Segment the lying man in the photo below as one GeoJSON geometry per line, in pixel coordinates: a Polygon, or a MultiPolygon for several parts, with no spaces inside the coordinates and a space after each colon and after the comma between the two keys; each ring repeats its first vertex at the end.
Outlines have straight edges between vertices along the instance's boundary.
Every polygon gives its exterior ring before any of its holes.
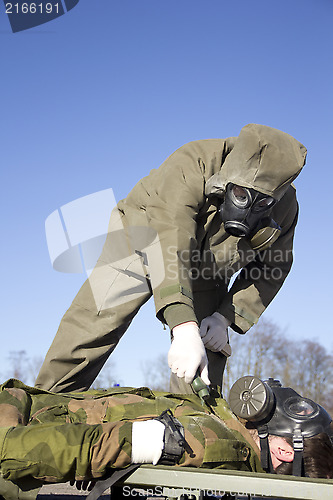
{"type": "Polygon", "coordinates": [[[272,469],[278,471],[283,463],[291,464],[298,451],[294,452],[293,445],[284,438],[295,435],[302,442],[304,437],[304,448],[300,461],[304,474],[313,477],[333,478],[333,447],[328,435],[331,418],[322,407],[301,397],[291,389],[282,388],[272,379],[265,383],[254,377],[245,377],[246,381],[236,382],[230,392],[230,402],[237,414],[251,421],[252,430],[248,430],[233,413],[224,399],[202,400],[195,394],[187,395],[157,392],[144,388],[115,388],[105,391],[90,391],[83,393],[56,394],[27,386],[13,378],[0,386],[0,463],[1,471],[0,494],[5,498],[14,498],[5,494],[9,485],[13,483],[24,489],[40,486],[45,483],[98,480],[104,477],[116,468],[126,468],[132,463],[145,463],[261,472],[272,469]],[[286,397],[293,398],[293,408],[300,406],[300,421],[282,411],[286,397]],[[313,465],[309,456],[310,444],[315,439],[316,456],[313,465]],[[252,410],[260,399],[259,413],[252,410]],[[267,436],[273,432],[275,436],[267,436]]]}

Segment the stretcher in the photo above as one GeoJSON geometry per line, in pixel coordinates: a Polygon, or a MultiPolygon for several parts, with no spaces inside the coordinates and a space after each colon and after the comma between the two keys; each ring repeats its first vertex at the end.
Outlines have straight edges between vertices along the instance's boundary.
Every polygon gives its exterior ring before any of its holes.
{"type": "MultiPolygon", "coordinates": [[[[147,497],[151,500],[154,496],[159,500],[163,498],[170,500],[217,500],[226,495],[223,500],[254,500],[266,498],[277,500],[283,499],[296,500],[333,500],[333,480],[305,478],[262,473],[198,468],[142,465],[138,468],[123,475],[111,488],[111,494],[112,500],[145,500],[147,497]]],[[[54,485],[46,485],[33,491],[22,492],[16,497],[22,500],[43,500],[72,498],[85,496],[87,500],[96,499],[103,495],[103,500],[110,498],[110,485],[107,479],[97,482],[91,493],[76,490],[75,486],[69,487],[69,483],[54,485]],[[102,482],[106,487],[100,488],[102,482]]]]}
{"type": "Polygon", "coordinates": [[[149,497],[153,491],[160,497],[165,497],[169,499],[179,499],[183,495],[190,496],[197,500],[220,497],[227,493],[235,500],[239,498],[257,498],[315,500],[333,500],[333,480],[302,478],[261,473],[221,470],[143,465],[116,484],[121,486],[124,499],[132,500],[136,496],[138,500],[142,499],[134,488],[140,488],[146,491],[149,497]]]}

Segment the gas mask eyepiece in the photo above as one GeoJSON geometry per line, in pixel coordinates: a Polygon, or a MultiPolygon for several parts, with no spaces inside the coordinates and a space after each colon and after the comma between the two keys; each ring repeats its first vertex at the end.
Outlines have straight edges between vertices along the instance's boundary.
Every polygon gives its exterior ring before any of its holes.
{"type": "Polygon", "coordinates": [[[224,200],[220,208],[220,214],[226,232],[233,236],[249,238],[251,241],[251,246],[256,250],[260,250],[264,247],[270,246],[278,237],[280,228],[273,220],[267,217],[270,211],[276,202],[274,198],[259,192],[253,189],[247,188],[231,183],[230,182],[227,186],[224,200]],[[252,246],[252,239],[256,237],[259,231],[259,236],[254,241],[252,246]],[[263,247],[263,241],[266,243],[263,247]]]}
{"type": "Polygon", "coordinates": [[[312,401],[305,398],[297,397],[291,397],[286,400],[284,404],[284,409],[287,415],[294,419],[306,419],[314,416],[318,414],[318,405],[312,401]]]}
{"type": "Polygon", "coordinates": [[[229,182],[227,189],[228,195],[233,203],[237,208],[242,209],[251,207],[251,210],[256,213],[263,212],[271,208],[275,204],[275,199],[269,196],[263,194],[253,189],[245,188],[235,184],[229,182]]]}

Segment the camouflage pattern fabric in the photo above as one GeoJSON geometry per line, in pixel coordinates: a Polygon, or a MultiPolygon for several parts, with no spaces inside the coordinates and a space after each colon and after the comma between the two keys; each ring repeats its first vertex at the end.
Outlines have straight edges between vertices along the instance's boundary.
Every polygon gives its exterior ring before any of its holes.
{"type": "Polygon", "coordinates": [[[84,393],[56,394],[30,387],[17,380],[11,379],[0,386],[0,458],[2,478],[20,485],[26,481],[37,480],[41,482],[63,482],[73,479],[99,479],[111,468],[122,468],[131,464],[131,438],[133,421],[151,419],[169,408],[185,429],[186,449],[177,466],[216,468],[262,472],[257,448],[248,432],[230,410],[222,398],[215,400],[214,407],[203,405],[198,396],[154,392],[146,388],[115,388],[105,391],[88,391],[84,393]]]}

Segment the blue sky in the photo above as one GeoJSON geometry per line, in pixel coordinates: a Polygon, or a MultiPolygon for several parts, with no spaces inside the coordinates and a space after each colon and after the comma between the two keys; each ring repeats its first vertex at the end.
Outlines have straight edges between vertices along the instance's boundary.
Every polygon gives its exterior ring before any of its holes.
{"type": "MultiPolygon", "coordinates": [[[[308,162],[296,183],[300,208],[300,217],[295,240],[295,264],[283,288],[265,313],[265,317],[276,322],[292,339],[315,339],[332,351],[332,327],[330,322],[332,270],[330,262],[332,213],[330,193],[333,178],[331,165],[333,100],[332,93],[333,3],[329,0],[236,0],[232,2],[221,0],[80,0],[79,5],[63,16],[37,28],[13,34],[2,3],[0,7],[1,127],[1,205],[2,233],[0,250],[2,267],[2,340],[0,376],[8,377],[8,356],[11,351],[25,350],[29,357],[44,356],[55,334],[61,318],[85,278],[85,274],[63,274],[52,269],[47,249],[44,226],[46,218],[59,207],[85,195],[112,187],[116,200],[124,197],[139,179],[161,164],[176,148],[190,140],[237,135],[244,124],[255,122],[278,128],[294,136],[308,148],[308,162]]],[[[151,300],[139,314],[113,355],[118,380],[127,385],[143,384],[141,364],[150,362],[169,348],[168,334],[154,317],[154,308],[151,300]]]]}

